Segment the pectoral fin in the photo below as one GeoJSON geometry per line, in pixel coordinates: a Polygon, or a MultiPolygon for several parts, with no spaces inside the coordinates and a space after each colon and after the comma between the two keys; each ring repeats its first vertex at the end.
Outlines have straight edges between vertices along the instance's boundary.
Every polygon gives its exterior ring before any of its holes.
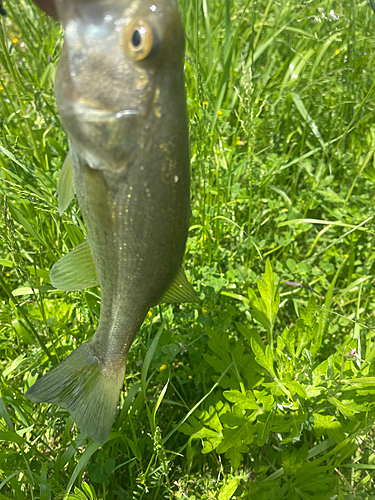
{"type": "Polygon", "coordinates": [[[168,304],[182,302],[199,302],[200,300],[196,294],[196,293],[188,281],[185,274],[183,269],[181,267],[179,271],[172,283],[164,294],[160,302],[168,304]]]}
{"type": "Polygon", "coordinates": [[[79,245],[73,250],[57,261],[50,271],[51,284],[57,289],[65,291],[70,291],[79,290],[96,286],[99,284],[95,266],[92,255],[89,243],[86,241],[79,245]]]}
{"type": "Polygon", "coordinates": [[[73,168],[70,150],[67,154],[62,167],[60,173],[57,185],[58,201],[59,215],[61,216],[66,209],[68,207],[74,196],[73,177],[73,168]]]}

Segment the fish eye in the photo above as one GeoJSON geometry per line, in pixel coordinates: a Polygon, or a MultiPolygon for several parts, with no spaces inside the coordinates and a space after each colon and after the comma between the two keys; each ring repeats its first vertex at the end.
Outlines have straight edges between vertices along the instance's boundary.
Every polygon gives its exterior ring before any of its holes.
{"type": "Polygon", "coordinates": [[[137,61],[143,60],[150,56],[155,48],[155,38],[151,28],[146,22],[139,20],[130,24],[124,28],[123,37],[125,52],[130,59],[137,61]]]}

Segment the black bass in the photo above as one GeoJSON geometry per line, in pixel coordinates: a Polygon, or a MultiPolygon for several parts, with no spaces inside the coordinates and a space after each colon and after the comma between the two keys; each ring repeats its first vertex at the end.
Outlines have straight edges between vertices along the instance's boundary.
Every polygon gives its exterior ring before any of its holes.
{"type": "Polygon", "coordinates": [[[101,316],[95,335],[33,385],[25,394],[31,401],[55,403],[69,411],[82,432],[101,443],[107,439],[116,414],[120,392],[123,384],[128,352],[150,307],[162,302],[196,301],[197,297],[187,281],[181,267],[188,232],[190,212],[189,172],[190,168],[186,101],[184,83],[184,34],[176,0],[54,0],[65,30],[65,42],[56,79],[56,97],[63,124],[69,137],[75,190],[87,229],[88,241],[60,260],[51,271],[51,281],[59,289],[78,289],[99,283],[101,288],[101,316]]]}

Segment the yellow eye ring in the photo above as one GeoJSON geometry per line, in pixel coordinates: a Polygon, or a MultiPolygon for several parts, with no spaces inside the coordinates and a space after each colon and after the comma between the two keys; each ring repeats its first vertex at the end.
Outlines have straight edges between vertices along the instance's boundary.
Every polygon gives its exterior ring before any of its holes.
{"type": "Polygon", "coordinates": [[[125,51],[128,57],[133,60],[138,61],[146,59],[150,54],[154,45],[154,36],[151,27],[145,22],[141,20],[138,20],[125,27],[123,33],[123,39],[125,51]]]}

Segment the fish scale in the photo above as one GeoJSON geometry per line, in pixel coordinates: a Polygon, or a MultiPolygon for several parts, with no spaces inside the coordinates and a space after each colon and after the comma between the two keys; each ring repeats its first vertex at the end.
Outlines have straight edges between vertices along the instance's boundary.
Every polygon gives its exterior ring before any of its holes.
{"type": "Polygon", "coordinates": [[[56,403],[70,412],[81,431],[102,444],[107,438],[116,415],[119,396],[124,380],[128,352],[150,307],[162,302],[198,301],[181,268],[189,226],[190,208],[189,176],[190,168],[187,119],[183,69],[184,55],[184,35],[176,0],[138,1],[120,0],[88,2],[84,0],[56,0],[56,7],[65,29],[66,37],[56,79],[56,97],[63,124],[71,146],[71,164],[73,170],[74,188],[87,230],[87,241],[55,264],[50,273],[52,285],[61,290],[75,290],[99,284],[101,291],[101,310],[98,328],[94,335],[32,386],[25,395],[32,401],[56,403]]]}

